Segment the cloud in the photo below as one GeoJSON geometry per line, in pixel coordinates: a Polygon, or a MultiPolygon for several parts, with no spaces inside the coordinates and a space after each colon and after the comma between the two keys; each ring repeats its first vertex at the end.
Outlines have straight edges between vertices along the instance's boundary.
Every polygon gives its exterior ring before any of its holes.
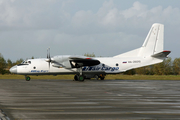
{"type": "Polygon", "coordinates": [[[72,22],[74,29],[82,29],[78,31],[82,33],[83,35],[82,31],[84,32],[89,33],[90,28],[91,29],[95,29],[96,27],[96,32],[100,33],[105,32],[114,32],[123,31],[137,34],[136,29],[146,29],[150,27],[153,23],[157,23],[157,22],[165,24],[169,24],[174,25],[174,26],[179,25],[180,16],[180,12],[179,8],[173,8],[170,6],[166,7],[168,8],[163,8],[162,6],[158,6],[150,9],[148,9],[147,5],[145,5],[139,2],[134,2],[133,6],[127,9],[123,10],[117,8],[113,1],[114,0],[110,0],[103,3],[102,7],[95,13],[94,14],[91,10],[85,11],[79,11],[75,13],[76,14],[72,16],[72,22]],[[88,32],[86,32],[86,31],[88,27],[88,32]]]}
{"type": "Polygon", "coordinates": [[[147,6],[142,4],[139,2],[135,2],[131,8],[127,9],[122,11],[121,13],[124,17],[126,19],[131,18],[135,16],[136,17],[141,17],[145,12],[146,10],[147,12],[147,6]]]}
{"type": "Polygon", "coordinates": [[[84,11],[86,10],[80,10],[72,14],[66,11],[66,7],[70,4],[74,4],[72,0],[65,1],[63,0],[43,0],[43,3],[41,0],[35,1],[11,0],[1,0],[0,7],[0,26],[10,28],[14,28],[37,29],[54,29],[65,30],[68,34],[68,31],[77,32],[76,28],[77,29],[82,29],[85,33],[86,29],[88,32],[93,30],[89,30],[86,28],[102,30],[107,31],[111,30],[112,31],[121,30],[121,31],[125,28],[129,29],[131,27],[143,26],[150,27],[148,26],[157,21],[157,22],[161,22],[165,24],[179,24],[180,16],[180,12],[179,8],[173,8],[171,5],[166,8],[161,7],[163,6],[159,6],[149,9],[148,9],[147,5],[141,3],[137,1],[133,3],[132,7],[122,10],[116,6],[113,0],[105,1],[102,5],[97,12],[93,13],[93,10],[84,11]]]}
{"type": "MultiPolygon", "coordinates": [[[[50,46],[54,51],[53,55],[62,54],[79,54],[81,55],[88,51],[96,53],[100,56],[112,56],[141,46],[152,24],[157,22],[165,24],[166,40],[174,37],[172,43],[176,43],[178,39],[180,30],[180,8],[176,8],[169,6],[165,8],[161,6],[157,6],[149,9],[147,5],[137,1],[133,3],[131,7],[124,9],[122,9],[116,6],[116,1],[112,0],[104,1],[97,11],[94,11],[93,8],[88,10],[80,10],[74,11],[74,8],[79,6],[74,6],[74,3],[79,2],[78,0],[37,0],[39,1],[32,0],[28,1],[20,0],[0,0],[0,40],[2,44],[0,46],[3,55],[9,58],[12,56],[15,59],[25,56],[25,58],[34,54],[34,56],[41,56],[43,50],[50,46]],[[20,53],[22,51],[27,51],[23,53],[16,55],[10,52],[7,54],[7,48],[2,45],[3,44],[8,46],[8,43],[13,43],[10,48],[10,49],[16,53],[20,53]],[[175,32],[171,32],[175,30],[175,32]]],[[[82,3],[77,5],[82,6],[82,3]]]]}
{"type": "Polygon", "coordinates": [[[10,29],[18,29],[22,28],[29,29],[52,29],[59,28],[58,24],[64,25],[62,24],[70,17],[69,14],[62,10],[61,8],[65,7],[65,4],[67,4],[70,2],[61,0],[60,1],[56,0],[43,0],[43,2],[40,0],[36,1],[32,0],[33,1],[14,0],[1,0],[0,6],[0,10],[1,14],[0,15],[0,26],[6,27],[10,29]],[[60,4],[61,5],[59,9],[59,6],[56,4],[60,4]]]}

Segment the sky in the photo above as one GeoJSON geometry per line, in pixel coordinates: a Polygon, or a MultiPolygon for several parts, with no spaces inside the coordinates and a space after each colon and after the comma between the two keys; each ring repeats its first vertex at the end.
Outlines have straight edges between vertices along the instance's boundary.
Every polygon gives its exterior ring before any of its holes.
{"type": "Polygon", "coordinates": [[[179,36],[180,34],[180,0],[115,0],[0,0],[0,52],[6,60],[9,59],[15,61],[21,58],[24,59],[30,58],[33,56],[36,58],[46,57],[47,52],[47,48],[51,48],[51,56],[60,55],[83,55],[86,53],[92,54],[93,53],[97,56],[113,56],[141,47],[153,23],[159,23],[164,24],[165,28],[164,43],[164,49],[172,51],[172,53],[168,56],[174,58],[179,58],[180,44],[179,36]]]}

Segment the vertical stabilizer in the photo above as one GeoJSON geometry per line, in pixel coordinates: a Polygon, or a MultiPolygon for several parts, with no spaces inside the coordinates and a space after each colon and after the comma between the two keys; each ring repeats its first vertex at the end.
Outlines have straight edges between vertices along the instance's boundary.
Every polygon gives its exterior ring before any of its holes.
{"type": "Polygon", "coordinates": [[[142,46],[142,47],[136,49],[119,55],[113,57],[147,57],[152,56],[163,51],[164,41],[164,25],[162,24],[157,23],[153,24],[142,46]]]}
{"type": "Polygon", "coordinates": [[[153,24],[146,38],[144,43],[140,49],[138,56],[142,56],[144,57],[153,55],[159,53],[163,51],[164,41],[164,25],[156,23],[154,24],[153,24]]]}

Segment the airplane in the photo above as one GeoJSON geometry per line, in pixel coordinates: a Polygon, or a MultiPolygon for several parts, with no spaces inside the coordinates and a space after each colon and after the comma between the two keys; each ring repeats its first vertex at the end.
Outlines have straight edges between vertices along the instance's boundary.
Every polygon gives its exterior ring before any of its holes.
{"type": "Polygon", "coordinates": [[[172,51],[165,51],[164,48],[164,24],[154,23],[151,28],[142,46],[138,48],[125,53],[121,54],[111,57],[89,57],[74,55],[61,55],[55,56],[51,58],[50,55],[50,50],[51,49],[47,50],[47,58],[31,59],[26,60],[21,63],[10,68],[10,72],[16,74],[25,75],[25,79],[30,82],[30,78],[29,75],[55,75],[70,74],[74,74],[74,80],[79,81],[83,81],[86,79],[94,78],[104,80],[105,76],[108,74],[116,74],[124,72],[131,69],[147,66],[163,62],[163,61],[168,55],[172,51]]]}

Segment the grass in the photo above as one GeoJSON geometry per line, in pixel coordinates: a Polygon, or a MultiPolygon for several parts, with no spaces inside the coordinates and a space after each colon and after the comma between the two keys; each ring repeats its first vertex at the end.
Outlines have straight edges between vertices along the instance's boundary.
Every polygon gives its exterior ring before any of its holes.
{"type": "Polygon", "coordinates": [[[180,75],[109,75],[105,78],[108,79],[115,79],[130,80],[180,80],[180,75]]]}
{"type": "MultiPolygon", "coordinates": [[[[33,76],[34,75],[30,76],[32,80],[33,79],[72,79],[75,77],[72,75],[61,75],[55,76],[51,75],[47,75],[33,76]]],[[[0,79],[25,79],[25,76],[23,75],[0,75],[0,79]]]]}
{"type": "MultiPolygon", "coordinates": [[[[108,75],[105,77],[105,81],[106,79],[111,80],[180,80],[180,75],[122,75],[118,74],[116,75],[108,75]]],[[[59,75],[55,76],[49,75],[45,75],[43,76],[30,76],[32,80],[33,79],[63,79],[70,80],[74,79],[74,75],[59,75]]],[[[22,75],[0,75],[0,79],[24,79],[26,78],[22,75]]]]}

